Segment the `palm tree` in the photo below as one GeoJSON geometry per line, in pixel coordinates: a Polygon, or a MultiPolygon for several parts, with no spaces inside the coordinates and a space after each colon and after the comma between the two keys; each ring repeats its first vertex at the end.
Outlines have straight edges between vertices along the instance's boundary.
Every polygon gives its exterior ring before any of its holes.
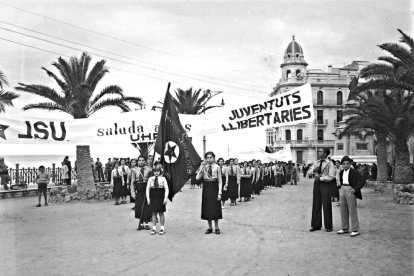
{"type": "Polygon", "coordinates": [[[222,105],[212,106],[207,106],[208,102],[215,96],[223,92],[213,92],[209,90],[202,91],[202,88],[195,91],[191,88],[187,90],[183,90],[179,88],[175,92],[176,98],[172,98],[175,105],[177,107],[178,113],[185,114],[192,114],[194,115],[201,114],[210,109],[223,106],[222,105]]]}
{"type": "Polygon", "coordinates": [[[5,75],[1,70],[0,72],[0,113],[4,113],[7,105],[8,106],[13,107],[13,100],[19,97],[18,95],[12,92],[4,90],[5,86],[9,85],[9,84],[5,75]]]}
{"type": "MultiPolygon", "coordinates": [[[[107,107],[117,107],[125,112],[131,110],[126,103],[143,105],[142,99],[138,97],[126,97],[123,93],[122,88],[116,85],[107,86],[97,93],[94,93],[99,82],[109,71],[105,65],[106,61],[102,60],[98,61],[89,71],[89,67],[92,57],[86,53],[83,53],[80,58],[72,57],[67,61],[60,56],[57,62],[52,63],[61,76],[59,76],[43,67],[42,68],[49,76],[55,80],[61,90],[59,92],[52,88],[44,85],[34,84],[29,85],[21,83],[15,88],[18,90],[40,96],[50,101],[25,105],[22,110],[38,109],[52,111],[59,111],[67,113],[76,119],[83,118],[87,118],[97,111],[107,107]]],[[[78,184],[91,187],[92,171],[90,165],[90,161],[89,146],[85,147],[77,146],[77,152],[78,170],[85,170],[85,172],[78,172],[78,184]]]]}
{"type": "MultiPolygon", "coordinates": [[[[386,145],[387,133],[383,133],[381,127],[377,123],[375,119],[371,119],[373,118],[371,105],[376,104],[383,105],[383,91],[374,93],[368,90],[367,92],[362,94],[353,96],[354,104],[348,104],[348,109],[345,113],[345,115],[350,115],[345,121],[346,127],[345,127],[342,135],[359,133],[363,130],[370,130],[376,133],[375,134],[377,139],[377,160],[378,166],[377,181],[384,182],[388,180],[387,161],[387,150],[386,145]]],[[[350,94],[354,92],[351,90],[350,94]]]]}
{"type": "Polygon", "coordinates": [[[375,122],[375,126],[379,133],[385,134],[395,145],[395,175],[394,180],[398,183],[409,183],[413,181],[413,173],[410,167],[410,156],[407,143],[409,138],[414,134],[414,104],[413,100],[414,94],[414,40],[399,29],[402,36],[399,41],[404,44],[392,43],[385,43],[378,46],[392,55],[377,58],[384,63],[373,63],[361,70],[360,77],[364,78],[368,81],[359,84],[355,89],[358,94],[367,94],[371,91],[380,90],[384,90],[383,97],[383,101],[375,101],[371,98],[365,107],[369,109],[369,118],[375,122]]]}
{"type": "Polygon", "coordinates": [[[118,107],[124,112],[132,110],[126,104],[131,103],[143,105],[142,99],[138,97],[125,97],[121,87],[114,85],[107,86],[94,96],[94,92],[98,83],[109,71],[105,66],[105,60],[98,61],[88,73],[91,58],[87,53],[83,53],[80,59],[72,57],[69,62],[59,56],[58,61],[51,64],[60,72],[61,78],[54,73],[43,67],[42,68],[48,75],[54,79],[62,91],[58,92],[54,89],[47,86],[35,84],[28,85],[21,83],[15,89],[43,97],[51,101],[32,104],[29,104],[23,107],[24,110],[36,109],[61,111],[70,114],[76,119],[83,118],[87,118],[94,113],[99,110],[106,107],[118,107]],[[103,99],[106,96],[117,96],[110,98],[103,99]]]}

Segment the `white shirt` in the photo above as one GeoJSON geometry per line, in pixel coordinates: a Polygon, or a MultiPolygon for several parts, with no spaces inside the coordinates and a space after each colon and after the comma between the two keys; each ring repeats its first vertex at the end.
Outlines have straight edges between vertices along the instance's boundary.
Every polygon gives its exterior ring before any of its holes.
{"type": "Polygon", "coordinates": [[[344,170],[343,175],[343,184],[348,184],[349,186],[349,173],[350,169],[346,170],[344,170]]]}

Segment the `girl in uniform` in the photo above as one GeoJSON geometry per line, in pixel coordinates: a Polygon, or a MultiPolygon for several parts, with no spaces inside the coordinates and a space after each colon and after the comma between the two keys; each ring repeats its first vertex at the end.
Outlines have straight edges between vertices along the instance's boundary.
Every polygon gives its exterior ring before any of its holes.
{"type": "Polygon", "coordinates": [[[270,188],[274,188],[275,186],[275,179],[274,166],[273,162],[270,162],[268,167],[269,177],[269,182],[270,188]]]}
{"type": "Polygon", "coordinates": [[[151,209],[146,200],[146,191],[148,180],[152,173],[152,168],[146,165],[146,158],[143,156],[138,156],[138,167],[137,169],[138,173],[132,175],[131,180],[133,184],[133,187],[131,187],[131,192],[134,191],[135,205],[135,218],[140,220],[140,224],[138,226],[137,230],[141,230],[143,229],[150,230],[148,223],[151,219],[152,213],[151,209]]]}
{"type": "Polygon", "coordinates": [[[283,175],[283,168],[281,162],[277,162],[276,166],[275,167],[274,174],[275,172],[275,183],[276,187],[282,188],[282,183],[283,175]]]}
{"type": "Polygon", "coordinates": [[[210,151],[205,154],[205,161],[201,164],[201,168],[196,177],[199,180],[203,179],[202,198],[201,219],[208,221],[208,228],[205,232],[205,234],[210,234],[213,232],[212,227],[212,222],[214,219],[215,225],[215,233],[220,235],[220,230],[218,224],[218,220],[222,218],[222,211],[220,202],[222,193],[222,180],[220,168],[217,164],[214,163],[215,158],[215,154],[210,151]]]}
{"type": "Polygon", "coordinates": [[[270,177],[268,167],[268,163],[264,163],[263,166],[263,184],[264,190],[268,189],[269,187],[270,181],[270,177]]]}
{"type": "Polygon", "coordinates": [[[148,183],[146,189],[146,195],[147,201],[152,211],[152,217],[153,227],[151,231],[151,235],[155,235],[156,231],[157,215],[159,216],[159,220],[161,224],[159,234],[162,235],[165,233],[164,225],[165,223],[165,218],[164,213],[166,210],[166,203],[167,205],[169,191],[167,181],[164,176],[160,176],[161,170],[160,168],[154,168],[152,171],[154,175],[148,179],[148,183]]]}
{"type": "Polygon", "coordinates": [[[113,191],[112,195],[114,199],[114,205],[120,205],[119,201],[120,197],[124,194],[123,189],[124,183],[124,179],[122,175],[119,170],[119,163],[117,162],[114,163],[114,168],[111,173],[111,184],[113,187],[113,191]]]}
{"type": "Polygon", "coordinates": [[[119,169],[123,177],[123,183],[121,197],[121,204],[125,204],[127,203],[126,198],[129,194],[129,188],[130,184],[127,183],[129,183],[128,180],[130,176],[130,170],[126,163],[126,161],[125,159],[121,159],[121,164],[119,169]]]}
{"type": "Polygon", "coordinates": [[[217,162],[220,168],[222,181],[222,188],[221,205],[223,209],[225,206],[225,200],[226,202],[228,198],[227,189],[227,177],[226,172],[227,168],[225,165],[224,159],[223,158],[219,158],[217,162]]]}
{"type": "Polygon", "coordinates": [[[248,166],[248,162],[246,160],[243,164],[243,168],[241,169],[240,192],[240,198],[239,202],[243,201],[247,201],[250,196],[251,175],[251,170],[248,166]]]}
{"type": "Polygon", "coordinates": [[[234,164],[234,159],[230,159],[229,162],[230,162],[229,166],[226,171],[227,175],[227,186],[228,196],[231,200],[231,202],[230,206],[234,206],[236,205],[236,201],[239,196],[238,193],[240,182],[240,167],[234,164]]]}

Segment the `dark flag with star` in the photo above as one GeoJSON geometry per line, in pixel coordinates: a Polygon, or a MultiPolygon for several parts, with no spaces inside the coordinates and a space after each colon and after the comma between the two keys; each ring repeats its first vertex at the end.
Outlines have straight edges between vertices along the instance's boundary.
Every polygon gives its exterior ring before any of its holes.
{"type": "Polygon", "coordinates": [[[158,134],[155,146],[155,150],[161,157],[161,163],[164,170],[164,175],[168,182],[169,188],[169,198],[171,201],[174,196],[184,185],[191,177],[192,174],[197,170],[201,163],[201,159],[194,148],[190,140],[180,122],[178,114],[169,91],[170,84],[169,83],[163,106],[160,123],[158,127],[158,134]]]}

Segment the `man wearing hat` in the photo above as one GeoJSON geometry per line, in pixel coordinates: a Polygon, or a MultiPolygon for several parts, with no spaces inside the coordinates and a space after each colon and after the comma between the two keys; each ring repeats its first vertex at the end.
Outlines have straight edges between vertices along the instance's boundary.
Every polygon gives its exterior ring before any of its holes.
{"type": "Polygon", "coordinates": [[[357,205],[356,198],[362,199],[361,189],[363,184],[359,180],[360,176],[357,170],[352,169],[351,166],[352,160],[348,156],[344,156],[341,161],[343,168],[339,175],[340,182],[339,186],[340,190],[340,211],[341,215],[342,229],[336,233],[341,234],[349,233],[349,217],[351,221],[351,232],[350,236],[354,237],[359,235],[359,223],[357,211],[357,205]]]}

